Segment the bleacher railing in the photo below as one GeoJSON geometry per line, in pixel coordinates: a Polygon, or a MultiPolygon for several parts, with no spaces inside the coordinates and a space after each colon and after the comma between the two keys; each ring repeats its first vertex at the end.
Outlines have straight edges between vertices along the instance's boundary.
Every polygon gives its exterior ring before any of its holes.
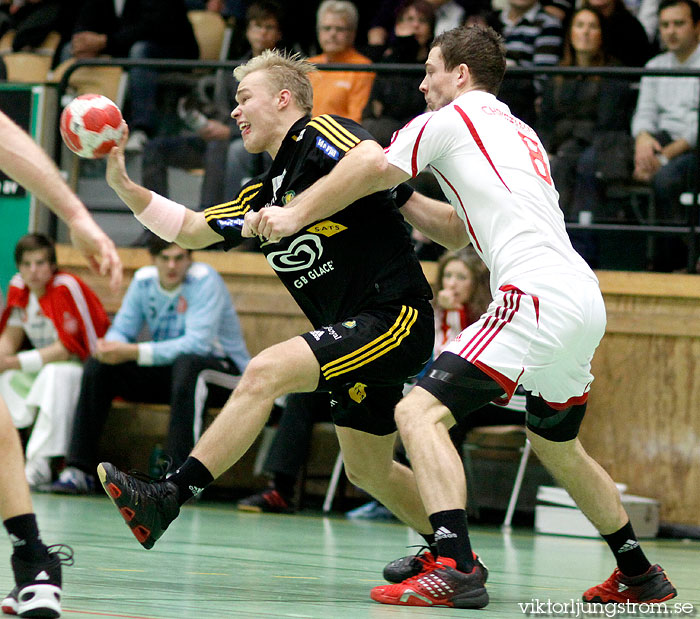
{"type": "MultiPolygon", "coordinates": [[[[700,157],[696,156],[697,169],[694,178],[694,187],[689,188],[692,192],[687,220],[683,225],[668,225],[613,223],[586,223],[566,222],[569,230],[611,231],[637,233],[641,232],[651,235],[666,235],[685,236],[688,247],[688,272],[695,273],[699,254],[700,214],[700,157]]],[[[659,69],[616,67],[508,67],[505,79],[532,76],[597,76],[637,81],[645,76],[666,77],[694,77],[700,81],[700,69],[659,69]]],[[[67,89],[71,74],[82,66],[120,66],[126,69],[139,66],[170,73],[187,72],[198,70],[232,70],[241,63],[237,61],[218,61],[184,60],[99,58],[78,60],[66,70],[58,85],[58,99],[59,103],[67,89]]],[[[353,71],[372,72],[378,75],[391,74],[424,75],[424,67],[419,64],[373,64],[367,65],[345,64],[317,65],[324,71],[353,71]]],[[[698,106],[698,133],[700,133],[700,101],[698,106]]],[[[695,145],[696,154],[700,143],[700,134],[695,145]]],[[[62,149],[57,149],[58,157],[62,149]]]]}

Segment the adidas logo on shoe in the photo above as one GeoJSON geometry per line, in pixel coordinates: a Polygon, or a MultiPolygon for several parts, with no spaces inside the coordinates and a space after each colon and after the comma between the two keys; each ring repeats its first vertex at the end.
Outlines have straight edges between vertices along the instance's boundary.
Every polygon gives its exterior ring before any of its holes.
{"type": "Polygon", "coordinates": [[[9,536],[13,547],[18,547],[26,545],[26,540],[18,537],[15,535],[10,533],[9,536]]]}
{"type": "Polygon", "coordinates": [[[629,587],[623,583],[621,582],[618,583],[618,587],[617,589],[618,593],[622,592],[628,589],[629,587]]]}
{"type": "Polygon", "coordinates": [[[638,541],[629,539],[618,549],[617,553],[620,554],[628,551],[633,550],[639,547],[638,541]]]}
{"type": "Polygon", "coordinates": [[[453,538],[457,538],[457,534],[450,531],[450,530],[443,526],[437,529],[434,536],[435,541],[442,539],[453,538]]]}
{"type": "Polygon", "coordinates": [[[50,577],[47,572],[42,570],[42,571],[38,573],[35,577],[36,582],[37,581],[44,580],[48,580],[51,578],[50,577]]]}

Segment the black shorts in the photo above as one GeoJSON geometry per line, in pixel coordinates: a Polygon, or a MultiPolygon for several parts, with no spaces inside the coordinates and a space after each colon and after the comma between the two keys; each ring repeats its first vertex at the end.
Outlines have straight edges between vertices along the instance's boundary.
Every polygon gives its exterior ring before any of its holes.
{"type": "Polygon", "coordinates": [[[330,392],[332,397],[332,418],[335,425],[348,427],[377,435],[386,435],[395,431],[394,408],[401,398],[404,384],[421,371],[430,358],[434,342],[434,322],[432,308],[426,300],[413,300],[409,302],[365,311],[340,322],[301,335],[309,345],[321,368],[318,390],[330,392]]]}

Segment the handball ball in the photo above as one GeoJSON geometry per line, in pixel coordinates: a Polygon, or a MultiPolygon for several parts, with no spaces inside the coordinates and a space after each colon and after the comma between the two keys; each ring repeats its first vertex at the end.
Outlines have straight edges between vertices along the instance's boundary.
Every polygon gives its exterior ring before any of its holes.
{"type": "Polygon", "coordinates": [[[118,106],[108,98],[102,95],[94,94],[84,94],[75,98],[64,109],[60,118],[60,133],[65,143],[70,150],[81,157],[90,159],[101,158],[108,154],[112,148],[118,144],[123,134],[121,127],[122,115],[118,106]]]}

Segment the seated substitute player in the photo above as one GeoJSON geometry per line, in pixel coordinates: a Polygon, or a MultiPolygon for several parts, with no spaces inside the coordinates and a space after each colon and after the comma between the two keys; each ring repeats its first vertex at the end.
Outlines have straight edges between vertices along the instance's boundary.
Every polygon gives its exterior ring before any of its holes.
{"type": "Polygon", "coordinates": [[[165,453],[177,466],[185,460],[201,431],[207,406],[223,404],[248,361],[249,357],[233,302],[220,274],[208,264],[193,261],[191,251],[150,234],[148,248],[152,263],[136,271],[110,329],[97,343],[94,355],[85,364],[65,468],[51,488],[54,492],[68,494],[89,494],[95,489],[93,470],[99,461],[99,444],[114,398],[121,397],[129,400],[170,404],[170,418],[165,453]],[[149,341],[138,341],[144,328],[150,334],[149,341]]]}
{"type": "MultiPolygon", "coordinates": [[[[368,491],[421,534],[431,530],[410,469],[392,461],[396,430],[393,413],[406,379],[420,371],[431,354],[434,332],[431,294],[396,203],[418,202],[428,211],[438,210],[454,224],[452,243],[463,244],[467,233],[449,205],[429,200],[402,186],[402,196],[395,201],[391,192],[378,192],[308,226],[283,242],[259,240],[268,261],[313,324],[313,330],[264,350],[251,360],[237,388],[183,465],[167,479],[148,483],[122,473],[108,462],[97,466],[102,484],[142,546],[151,548],[186,502],[238,460],[262,430],[276,397],[291,392],[330,391],[335,403],[331,411],[350,481],[368,491]]],[[[244,218],[276,203],[285,203],[333,168],[354,145],[371,137],[355,122],[328,114],[310,119],[313,94],[307,74],[314,68],[309,62],[268,50],[234,71],[239,82],[233,114],[249,152],[267,151],[274,161],[267,175],[244,186],[236,200],[198,213],[156,195],[135,183],[126,175],[122,146],[114,148],[108,159],[107,182],[144,224],[158,234],[186,246],[201,247],[223,240],[230,247],[251,234],[244,218]]]]}
{"type": "Polygon", "coordinates": [[[433,41],[421,87],[430,110],[398,131],[386,151],[370,140],[359,144],[325,177],[284,208],[272,207],[246,219],[252,232],[268,238],[284,238],[369,193],[397,185],[429,166],[468,230],[471,242],[491,272],[492,302],[487,312],[451,343],[396,409],[397,426],[408,452],[422,498],[437,538],[437,559],[427,554],[422,562],[405,559],[406,566],[421,563],[424,571],[402,583],[374,588],[371,598],[387,604],[481,607],[489,603],[480,566],[474,563],[467,529],[465,476],[461,459],[449,439],[448,428],[493,399],[510,398],[519,383],[532,394],[527,397],[527,434],[539,459],[569,493],[608,543],[619,565],[607,581],[584,592],[584,600],[594,602],[662,602],[677,594],[660,566],[651,565],[641,550],[612,479],[584,450],[577,437],[591,382],[590,363],[605,328],[605,309],[596,276],[570,245],[546,155],[537,134],[495,97],[506,67],[503,41],[491,28],[469,27],[447,31],[433,41]]]}
{"type": "Polygon", "coordinates": [[[29,435],[26,447],[25,473],[30,487],[37,488],[51,483],[51,458],[64,456],[67,450],[83,371],[83,362],[96,351],[97,341],[109,328],[109,319],[98,296],[79,277],[58,269],[55,244],[43,234],[27,234],[20,238],[15,247],[15,261],[19,271],[11,279],[7,297],[7,305],[0,318],[0,394],[7,405],[16,427],[26,429],[29,435]],[[26,339],[31,345],[31,350],[21,350],[26,339]]]}

